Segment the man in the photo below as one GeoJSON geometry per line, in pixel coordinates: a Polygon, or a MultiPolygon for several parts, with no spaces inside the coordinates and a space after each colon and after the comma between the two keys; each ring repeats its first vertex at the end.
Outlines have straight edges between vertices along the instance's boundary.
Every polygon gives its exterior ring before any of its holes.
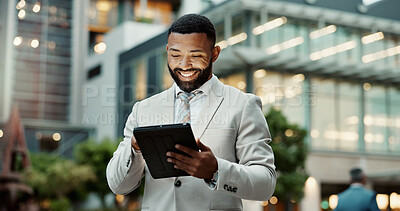
{"type": "Polygon", "coordinates": [[[241,199],[258,200],[267,200],[275,190],[276,176],[273,154],[271,148],[268,144],[271,140],[269,130],[261,109],[261,102],[259,98],[251,94],[246,94],[232,87],[223,85],[212,72],[212,63],[216,61],[221,50],[219,46],[215,46],[215,28],[206,17],[194,14],[190,14],[182,17],[173,23],[169,30],[167,47],[168,67],[171,75],[175,82],[173,86],[165,91],[135,104],[127,121],[124,132],[125,137],[114,154],[107,167],[107,180],[112,191],[117,194],[126,194],[132,191],[140,185],[141,178],[145,175],[145,187],[142,210],[242,210],[241,199]],[[153,179],[149,173],[135,139],[132,134],[135,127],[186,122],[190,123],[200,151],[196,151],[182,146],[176,145],[177,149],[191,155],[185,156],[171,152],[167,153],[167,161],[174,164],[175,168],[183,170],[192,176],[158,179],[153,179]],[[182,115],[183,105],[190,107],[189,115],[182,115]],[[192,99],[188,102],[181,96],[190,94],[192,99]]]}
{"type": "Polygon", "coordinates": [[[376,194],[372,191],[365,189],[364,186],[366,183],[366,176],[360,168],[353,168],[350,172],[351,177],[350,186],[348,189],[338,195],[338,204],[335,211],[378,211],[380,210],[377,205],[376,198],[376,194]]]}

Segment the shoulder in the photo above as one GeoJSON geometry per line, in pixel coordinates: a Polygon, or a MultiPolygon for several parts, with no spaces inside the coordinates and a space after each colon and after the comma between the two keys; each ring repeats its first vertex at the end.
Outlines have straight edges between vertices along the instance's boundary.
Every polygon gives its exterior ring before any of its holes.
{"type": "Polygon", "coordinates": [[[351,187],[338,194],[339,198],[344,196],[351,195],[358,195],[360,197],[375,197],[376,195],[377,194],[373,191],[367,189],[363,187],[351,187]]]}
{"type": "Polygon", "coordinates": [[[374,197],[376,196],[376,192],[373,191],[365,188],[366,187],[361,187],[357,188],[352,188],[355,189],[356,189],[363,193],[365,196],[374,197]]]}
{"type": "Polygon", "coordinates": [[[375,197],[377,193],[375,191],[369,190],[364,188],[365,193],[369,196],[371,197],[375,197]]]}
{"type": "Polygon", "coordinates": [[[340,197],[345,195],[349,193],[350,191],[351,193],[351,189],[349,188],[339,193],[338,195],[339,199],[340,197]]]}

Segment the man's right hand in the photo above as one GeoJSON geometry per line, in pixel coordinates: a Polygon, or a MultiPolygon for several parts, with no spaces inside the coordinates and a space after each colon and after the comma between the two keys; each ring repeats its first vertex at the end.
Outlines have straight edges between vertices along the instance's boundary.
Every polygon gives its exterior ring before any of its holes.
{"type": "Polygon", "coordinates": [[[131,144],[133,148],[135,151],[135,152],[140,153],[141,153],[140,149],[134,136],[132,134],[131,144]]]}

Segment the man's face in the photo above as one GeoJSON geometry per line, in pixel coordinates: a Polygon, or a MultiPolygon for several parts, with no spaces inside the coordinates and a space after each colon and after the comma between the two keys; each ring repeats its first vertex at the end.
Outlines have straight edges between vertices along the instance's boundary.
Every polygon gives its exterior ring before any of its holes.
{"type": "Polygon", "coordinates": [[[190,92],[198,88],[212,77],[212,64],[217,58],[221,48],[212,46],[211,41],[209,41],[205,33],[193,33],[189,34],[171,33],[168,38],[167,52],[168,54],[168,67],[171,75],[174,80],[181,89],[186,92],[190,92]]]}

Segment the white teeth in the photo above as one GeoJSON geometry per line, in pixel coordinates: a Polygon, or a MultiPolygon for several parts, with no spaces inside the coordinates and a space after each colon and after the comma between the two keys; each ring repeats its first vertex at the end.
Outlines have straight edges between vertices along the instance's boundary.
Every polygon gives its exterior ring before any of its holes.
{"type": "Polygon", "coordinates": [[[189,77],[193,75],[194,75],[195,72],[180,72],[181,75],[185,77],[189,77]]]}

